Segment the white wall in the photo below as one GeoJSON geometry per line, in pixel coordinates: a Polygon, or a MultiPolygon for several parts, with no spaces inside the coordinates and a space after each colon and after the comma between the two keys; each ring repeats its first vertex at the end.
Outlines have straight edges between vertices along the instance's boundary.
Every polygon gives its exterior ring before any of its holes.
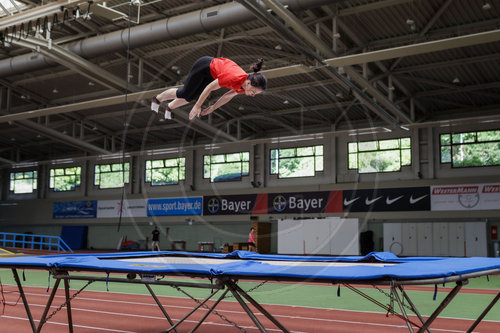
{"type": "Polygon", "coordinates": [[[283,254],[302,254],[325,255],[359,255],[359,219],[324,218],[326,219],[304,219],[300,220],[286,219],[278,221],[278,234],[277,238],[278,246],[278,253],[283,254]]]}

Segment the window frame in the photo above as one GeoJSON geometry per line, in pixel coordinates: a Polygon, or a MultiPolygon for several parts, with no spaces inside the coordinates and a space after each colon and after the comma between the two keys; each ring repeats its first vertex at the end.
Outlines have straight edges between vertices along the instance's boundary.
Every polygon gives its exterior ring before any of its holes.
{"type": "Polygon", "coordinates": [[[460,169],[467,168],[490,167],[495,167],[500,166],[500,164],[484,165],[476,165],[458,166],[454,165],[453,161],[453,147],[464,146],[469,146],[487,143],[500,143],[500,139],[496,140],[479,140],[479,133],[490,132],[494,132],[498,131],[500,135],[500,129],[487,129],[489,130],[466,131],[456,132],[452,132],[440,133],[438,137],[439,145],[439,160],[440,164],[449,164],[451,168],[460,169]],[[473,134],[475,141],[469,142],[453,143],[453,135],[462,135],[465,134],[473,134]],[[443,148],[448,147],[448,151],[450,160],[446,162],[443,162],[443,148]],[[443,145],[442,141],[444,136],[448,136],[448,143],[443,145]]]}
{"type": "Polygon", "coordinates": [[[240,152],[235,152],[215,154],[203,154],[203,163],[202,178],[207,179],[212,183],[219,183],[230,182],[243,181],[243,177],[249,176],[250,172],[250,158],[251,156],[250,151],[238,151],[240,152]],[[212,166],[214,165],[231,164],[235,164],[240,163],[240,170],[241,170],[239,179],[235,180],[230,180],[216,181],[212,180],[220,175],[212,178],[212,166]],[[240,161],[228,161],[228,158],[236,154],[240,154],[240,161]],[[244,163],[248,163],[248,172],[244,173],[245,168],[243,166],[244,163]],[[215,159],[221,158],[222,156],[224,161],[213,161],[215,157],[215,159]],[[210,168],[207,178],[207,173],[205,169],[208,165],[210,168]],[[248,156],[248,160],[244,160],[246,153],[248,156]],[[206,163],[207,157],[209,158],[209,163],[206,163]]]}
{"type": "Polygon", "coordinates": [[[38,190],[38,170],[34,170],[12,171],[10,172],[9,177],[9,193],[15,194],[16,195],[33,194],[34,192],[38,190]],[[16,193],[15,190],[15,182],[13,185],[12,181],[19,181],[24,179],[27,180],[31,180],[32,184],[31,185],[32,189],[31,192],[24,192],[16,193]],[[33,175],[31,177],[15,178],[17,173],[18,174],[23,174],[23,176],[30,173],[33,175]],[[14,176],[15,179],[13,179],[13,174],[14,176]]]}
{"type": "Polygon", "coordinates": [[[374,174],[381,173],[385,174],[389,173],[400,172],[403,170],[403,167],[411,167],[413,163],[412,148],[412,136],[406,136],[404,137],[392,138],[371,140],[353,141],[348,141],[346,147],[347,145],[347,169],[355,171],[359,174],[374,174]],[[379,171],[361,172],[359,171],[360,161],[359,154],[362,153],[383,152],[386,151],[395,151],[399,149],[399,169],[392,171],[379,171]],[[387,141],[392,141],[397,139],[399,147],[395,148],[380,148],[380,143],[387,141]],[[367,144],[370,143],[375,143],[376,149],[364,150],[359,149],[360,144],[367,144]],[[403,151],[409,151],[410,164],[403,164],[403,151]],[[351,155],[356,154],[356,168],[352,168],[350,165],[350,161],[351,155]],[[350,144],[356,144],[356,151],[351,153],[350,149],[350,144]],[[408,144],[404,143],[403,140],[408,140],[408,144]]]}
{"type": "Polygon", "coordinates": [[[318,145],[312,145],[300,146],[277,148],[269,148],[269,175],[277,176],[277,179],[292,179],[305,178],[316,177],[318,172],[324,172],[324,159],[325,146],[323,143],[318,145]],[[297,158],[310,158],[313,157],[314,169],[314,175],[296,176],[286,177],[280,176],[280,160],[292,159],[297,158]],[[312,148],[312,155],[298,155],[297,152],[298,149],[303,149],[306,148],[312,148]],[[280,150],[294,150],[294,155],[292,156],[280,157],[280,150]],[[322,163],[321,169],[317,169],[317,162],[319,157],[321,157],[322,163]],[[321,155],[316,154],[316,148],[321,147],[322,151],[321,155]],[[277,172],[273,172],[273,161],[277,161],[275,167],[277,172]],[[275,157],[273,159],[273,151],[276,151],[275,157]]]}
{"type": "Polygon", "coordinates": [[[174,157],[176,158],[153,159],[149,159],[144,161],[144,183],[154,187],[159,186],[163,186],[178,185],[181,181],[185,181],[186,177],[186,157],[174,157]],[[176,167],[178,170],[178,177],[177,182],[173,183],[154,184],[152,177],[153,170],[164,169],[175,169],[176,167]],[[172,161],[177,159],[177,166],[165,166],[167,161],[172,161]],[[163,162],[163,167],[154,167],[152,162],[159,162],[159,161],[163,162]],[[152,167],[148,171],[148,162],[150,162],[152,167]],[[151,173],[148,178],[148,172],[151,173]],[[181,161],[183,159],[183,166],[181,162],[181,161]],[[181,174],[183,175],[181,179],[181,174]],[[183,172],[180,171],[183,170],[183,172]],[[147,179],[150,178],[150,180],[147,179]]]}
{"type": "Polygon", "coordinates": [[[99,190],[116,189],[124,188],[127,184],[130,184],[130,180],[131,176],[130,172],[130,162],[116,162],[118,163],[108,162],[110,163],[106,163],[98,164],[99,163],[94,164],[93,179],[93,185],[97,187],[98,187],[99,190]],[[127,169],[128,167],[128,175],[127,179],[123,182],[122,186],[114,187],[101,187],[101,179],[97,185],[96,181],[97,175],[96,168],[99,167],[99,169],[104,166],[109,166],[110,170],[111,171],[100,170],[99,175],[99,180],[102,174],[120,172],[123,174],[123,169],[127,169]],[[122,170],[119,170],[113,171],[113,166],[117,166],[115,165],[122,165],[122,170]]]}
{"type": "MultiPolygon", "coordinates": [[[[68,167],[62,168],[55,167],[49,169],[49,182],[48,186],[50,190],[51,188],[53,192],[61,192],[76,191],[81,185],[81,175],[82,167],[77,165],[75,166],[68,167]],[[52,185],[52,171],[55,170],[62,170],[60,169],[64,170],[64,175],[54,175],[56,176],[60,176],[69,177],[73,176],[79,178],[79,180],[78,184],[74,184],[74,188],[67,190],[59,190],[55,189],[52,185]],[[80,170],[79,174],[66,174],[69,168],[70,169],[74,169],[76,168],[80,170]]],[[[55,185],[55,180],[54,183],[55,185]]]]}

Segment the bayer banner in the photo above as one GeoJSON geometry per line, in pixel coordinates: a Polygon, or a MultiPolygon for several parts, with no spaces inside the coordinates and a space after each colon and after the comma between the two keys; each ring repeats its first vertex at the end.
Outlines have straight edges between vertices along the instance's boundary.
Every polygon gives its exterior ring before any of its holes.
{"type": "Polygon", "coordinates": [[[202,197],[187,197],[185,198],[169,198],[149,199],[147,203],[147,216],[172,216],[195,215],[201,215],[202,211],[202,197]]]}
{"type": "Polygon", "coordinates": [[[203,199],[203,216],[216,215],[241,215],[267,214],[267,194],[250,194],[248,195],[234,195],[212,196],[205,196],[203,199]]]}
{"type": "Polygon", "coordinates": [[[409,188],[393,188],[371,189],[343,190],[343,205],[344,211],[357,212],[372,212],[395,211],[426,211],[430,210],[430,187],[413,187],[409,188]]]}
{"type": "Polygon", "coordinates": [[[320,191],[316,192],[307,192],[285,193],[270,193],[268,196],[268,200],[269,214],[287,214],[292,213],[296,214],[317,213],[333,213],[342,212],[342,191],[320,191]]]}
{"type": "Polygon", "coordinates": [[[500,184],[496,183],[494,184],[472,184],[462,185],[432,186],[431,189],[431,209],[434,211],[450,211],[473,210],[500,210],[500,184]]]}

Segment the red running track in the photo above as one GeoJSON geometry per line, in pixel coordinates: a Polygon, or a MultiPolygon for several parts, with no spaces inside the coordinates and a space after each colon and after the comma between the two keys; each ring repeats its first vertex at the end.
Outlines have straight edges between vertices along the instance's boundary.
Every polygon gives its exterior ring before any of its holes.
{"type": "MultiPolygon", "coordinates": [[[[120,333],[149,333],[164,330],[170,326],[151,296],[109,292],[84,291],[71,302],[75,333],[115,332],[120,333]]],[[[344,332],[355,333],[360,332],[375,333],[408,332],[406,324],[398,317],[375,313],[289,306],[265,305],[265,308],[292,332],[312,332],[317,333],[344,332]]],[[[23,305],[21,301],[15,306],[6,306],[0,320],[0,332],[23,333],[32,331],[23,305]]],[[[223,300],[216,308],[217,312],[226,317],[247,332],[258,332],[257,328],[238,303],[223,300]]],[[[175,323],[195,306],[194,300],[172,297],[158,297],[175,323]]],[[[25,292],[37,325],[48,299],[49,295],[45,288],[26,287],[25,292]]],[[[202,333],[240,332],[241,330],[212,313],[197,331],[202,333]]],[[[438,318],[431,327],[433,332],[463,332],[472,324],[472,320],[438,318]]],[[[65,308],[55,314],[44,326],[42,331],[51,333],[68,332],[67,313],[65,308]]],[[[202,308],[180,326],[178,332],[188,332],[207,311],[202,308]]],[[[474,332],[489,333],[500,333],[500,322],[483,321],[474,332]]],[[[4,286],[4,296],[7,304],[13,304],[20,298],[16,286],[4,286]]],[[[65,301],[64,293],[61,288],[55,298],[49,314],[65,301]]],[[[262,315],[258,313],[257,317],[270,332],[281,331],[262,315]]],[[[412,318],[415,323],[419,319],[412,318]]],[[[76,291],[71,290],[71,295],[76,291]]]]}

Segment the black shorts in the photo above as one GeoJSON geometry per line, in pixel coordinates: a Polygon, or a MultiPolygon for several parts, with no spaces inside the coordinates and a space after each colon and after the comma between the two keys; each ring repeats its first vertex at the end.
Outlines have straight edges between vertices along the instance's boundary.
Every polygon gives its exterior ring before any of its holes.
{"type": "Polygon", "coordinates": [[[210,64],[214,57],[204,56],[195,61],[192,67],[182,88],[179,88],[176,93],[177,98],[182,98],[188,101],[196,100],[201,94],[207,85],[211,83],[214,79],[211,74],[210,69],[210,64]]]}

